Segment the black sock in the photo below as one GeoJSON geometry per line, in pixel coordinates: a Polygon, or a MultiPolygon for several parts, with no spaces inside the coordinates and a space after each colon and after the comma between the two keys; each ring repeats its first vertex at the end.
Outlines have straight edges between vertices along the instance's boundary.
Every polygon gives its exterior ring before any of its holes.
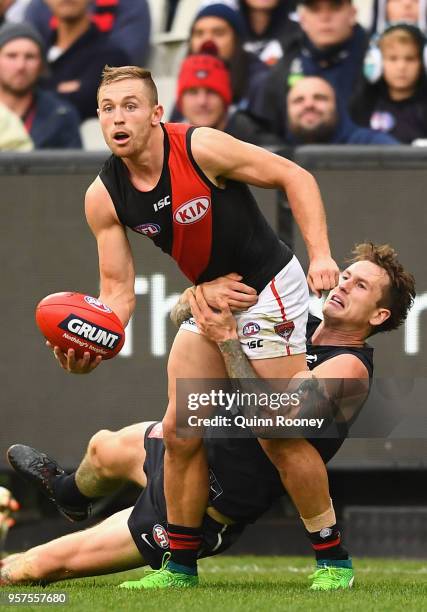
{"type": "Polygon", "coordinates": [[[313,533],[307,532],[316,556],[317,561],[326,559],[331,560],[346,560],[350,558],[347,551],[341,544],[341,535],[336,524],[335,525],[313,533]]]}
{"type": "Polygon", "coordinates": [[[76,508],[87,508],[93,498],[89,498],[81,493],[76,484],[75,477],[76,473],[74,472],[71,474],[58,476],[54,481],[52,486],[55,497],[59,504],[69,507],[76,508]]]}
{"type": "Polygon", "coordinates": [[[201,543],[201,535],[200,528],[194,528],[175,525],[168,523],[168,533],[171,556],[169,563],[169,568],[182,573],[197,574],[197,561],[198,553],[201,543]]]}

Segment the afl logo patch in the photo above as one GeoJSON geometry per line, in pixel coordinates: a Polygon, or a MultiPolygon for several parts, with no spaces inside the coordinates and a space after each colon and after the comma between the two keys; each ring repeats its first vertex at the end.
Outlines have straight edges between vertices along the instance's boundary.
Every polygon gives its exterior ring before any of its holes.
{"type": "Polygon", "coordinates": [[[206,214],[210,207],[210,199],[205,197],[198,197],[200,198],[195,198],[181,205],[174,213],[174,221],[180,224],[190,224],[200,221],[206,214]]]}
{"type": "Polygon", "coordinates": [[[86,303],[87,303],[94,308],[102,312],[107,313],[111,313],[112,311],[109,307],[96,298],[87,295],[83,297],[86,303]]]}
{"type": "Polygon", "coordinates": [[[169,541],[166,529],[161,525],[160,524],[156,524],[153,528],[153,538],[155,542],[160,548],[167,549],[169,546],[169,541]]]}
{"type": "Polygon", "coordinates": [[[160,226],[157,224],[152,223],[148,223],[140,225],[139,225],[131,229],[146,236],[151,238],[159,234],[161,230],[160,226]]]}
{"type": "Polygon", "coordinates": [[[242,331],[243,335],[247,337],[250,336],[254,335],[260,331],[260,327],[257,323],[253,322],[249,322],[244,326],[242,331]]]}

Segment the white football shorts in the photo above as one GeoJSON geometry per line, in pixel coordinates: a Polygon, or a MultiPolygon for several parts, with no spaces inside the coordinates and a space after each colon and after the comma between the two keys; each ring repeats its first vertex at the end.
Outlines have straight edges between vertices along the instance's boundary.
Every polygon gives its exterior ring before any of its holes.
{"type": "MultiPolygon", "coordinates": [[[[258,302],[247,310],[233,313],[237,320],[239,337],[245,355],[250,359],[264,359],[306,353],[306,329],[308,313],[309,292],[305,274],[297,258],[293,256],[291,260],[268,284],[261,292],[258,297],[258,302]]],[[[181,329],[197,333],[201,333],[192,317],[181,324],[181,329]]]]}

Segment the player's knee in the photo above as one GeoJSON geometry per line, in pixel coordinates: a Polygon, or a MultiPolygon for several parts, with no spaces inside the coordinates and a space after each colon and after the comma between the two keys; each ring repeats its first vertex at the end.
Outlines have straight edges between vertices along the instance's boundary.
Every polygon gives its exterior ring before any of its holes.
{"type": "Polygon", "coordinates": [[[164,444],[169,454],[181,457],[190,457],[199,450],[203,440],[196,438],[191,439],[178,438],[176,434],[176,424],[174,420],[170,420],[165,417],[163,421],[163,438],[164,444]]]}
{"type": "Polygon", "coordinates": [[[274,440],[262,440],[261,443],[263,449],[271,461],[279,471],[290,471],[296,464],[297,466],[300,459],[300,444],[295,440],[276,439],[274,440]]]}
{"type": "Polygon", "coordinates": [[[88,454],[91,465],[99,477],[110,477],[113,469],[116,457],[117,445],[120,441],[120,432],[113,432],[109,430],[100,430],[90,440],[88,448],[88,454]]]}

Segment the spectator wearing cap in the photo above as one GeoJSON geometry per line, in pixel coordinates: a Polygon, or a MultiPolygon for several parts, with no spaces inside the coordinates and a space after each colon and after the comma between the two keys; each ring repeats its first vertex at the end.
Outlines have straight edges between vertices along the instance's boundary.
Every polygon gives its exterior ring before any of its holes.
{"type": "MultiPolygon", "coordinates": [[[[151,23],[149,7],[147,0],[91,0],[89,7],[92,19],[97,28],[106,35],[113,46],[122,49],[129,58],[129,63],[137,65],[144,65],[147,61],[149,54],[151,23]]],[[[46,44],[50,44],[52,32],[56,27],[56,21],[50,9],[45,0],[31,0],[25,12],[25,19],[33,25],[41,34],[46,44]]]]}
{"type": "Polygon", "coordinates": [[[234,136],[260,146],[295,146],[311,144],[391,145],[399,143],[393,137],[380,131],[358,126],[351,119],[346,109],[341,107],[332,87],[327,81],[319,77],[304,77],[296,82],[289,90],[286,103],[282,112],[287,115],[287,131],[283,137],[266,132],[263,125],[239,113],[235,114],[232,132],[234,136]]]}
{"type": "Polygon", "coordinates": [[[305,76],[319,76],[330,82],[343,105],[348,105],[356,84],[360,81],[364,58],[368,43],[368,38],[362,27],[356,21],[356,11],[350,0],[302,0],[298,10],[302,32],[289,39],[284,51],[284,56],[270,72],[260,102],[254,112],[269,123],[271,131],[283,136],[286,132],[286,117],[282,116],[288,90],[299,79],[305,76]]]}
{"type": "Polygon", "coordinates": [[[34,147],[32,140],[25,127],[17,115],[8,109],[5,105],[0,103],[0,151],[17,151],[24,152],[31,151],[34,147]]]}
{"type": "Polygon", "coordinates": [[[253,53],[269,66],[274,66],[283,55],[283,47],[286,43],[287,39],[300,29],[298,24],[293,20],[289,18],[290,13],[295,10],[295,2],[287,0],[240,0],[239,4],[241,13],[245,24],[245,36],[244,49],[253,53]]]}
{"type": "Polygon", "coordinates": [[[230,71],[234,106],[241,109],[251,109],[260,91],[263,87],[269,68],[255,55],[243,49],[242,41],[245,35],[244,23],[239,12],[229,4],[219,3],[213,3],[201,8],[196,15],[192,25],[189,43],[189,54],[199,53],[203,45],[208,41],[214,43],[218,50],[218,55],[227,65],[230,71]]]}
{"type": "Polygon", "coordinates": [[[231,82],[229,72],[222,60],[209,54],[202,54],[191,55],[184,59],[180,71],[177,84],[177,104],[184,121],[199,127],[209,127],[227,132],[228,112],[232,99],[231,82]]]}
{"type": "Polygon", "coordinates": [[[49,75],[45,82],[46,87],[56,91],[61,97],[74,105],[78,112],[82,121],[88,118],[97,116],[96,94],[102,71],[105,65],[120,66],[129,64],[129,58],[125,52],[111,44],[106,35],[100,31],[91,20],[91,14],[89,10],[89,0],[74,0],[68,3],[61,0],[46,0],[57,21],[57,27],[47,51],[47,57],[49,68],[49,75]]]}
{"type": "Polygon", "coordinates": [[[78,114],[72,106],[51,92],[41,89],[38,84],[44,68],[44,51],[42,39],[36,30],[26,23],[18,24],[7,23],[0,28],[0,102],[21,119],[36,148],[81,148],[78,114]]]}
{"type": "Polygon", "coordinates": [[[366,56],[366,77],[352,103],[352,117],[362,125],[377,129],[393,136],[402,143],[409,144],[418,139],[427,139],[427,81],[425,63],[425,51],[426,39],[422,32],[415,25],[400,24],[388,27],[377,41],[377,55],[371,50],[371,54],[366,56]]]}

